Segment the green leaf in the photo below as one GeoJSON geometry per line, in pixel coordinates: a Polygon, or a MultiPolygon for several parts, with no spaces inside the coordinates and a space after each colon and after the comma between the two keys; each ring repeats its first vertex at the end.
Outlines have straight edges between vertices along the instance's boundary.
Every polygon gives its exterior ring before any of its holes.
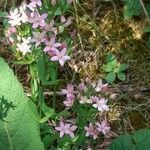
{"type": "Polygon", "coordinates": [[[114,69],[116,68],[118,64],[116,59],[113,60],[113,61],[108,64],[114,69]]]}
{"type": "Polygon", "coordinates": [[[117,76],[119,80],[124,81],[126,80],[126,76],[125,73],[120,73],[122,72],[118,73],[117,72],[117,76]]]}
{"type": "Polygon", "coordinates": [[[0,11],[0,18],[6,18],[8,14],[5,12],[0,11]]]}
{"type": "Polygon", "coordinates": [[[145,4],[146,9],[149,16],[150,18],[150,4],[145,4]]]}
{"type": "Polygon", "coordinates": [[[135,150],[135,147],[132,142],[132,136],[127,134],[128,135],[123,135],[118,137],[117,139],[113,140],[113,141],[110,146],[110,149],[108,150],[135,150]]]}
{"type": "Polygon", "coordinates": [[[41,54],[38,59],[37,62],[37,68],[39,77],[42,82],[45,82],[45,69],[46,71],[45,67],[44,56],[45,55],[41,54]]]}
{"type": "Polygon", "coordinates": [[[108,63],[114,60],[115,58],[115,57],[112,53],[108,53],[108,55],[106,57],[106,62],[108,63]]]}
{"type": "Polygon", "coordinates": [[[149,150],[150,148],[150,129],[142,129],[137,131],[133,134],[134,143],[135,141],[136,145],[136,148],[134,149],[141,150],[149,150]]]}
{"type": "Polygon", "coordinates": [[[108,64],[104,65],[103,65],[102,69],[106,72],[112,72],[113,70],[112,66],[111,66],[108,64]]]}
{"type": "Polygon", "coordinates": [[[115,72],[111,72],[108,74],[107,75],[105,78],[108,83],[111,83],[115,81],[116,77],[116,73],[115,72]]]}
{"type": "Polygon", "coordinates": [[[150,26],[145,26],[143,30],[143,32],[150,32],[150,26]]]}
{"type": "Polygon", "coordinates": [[[60,119],[63,115],[63,118],[66,118],[72,115],[71,114],[67,109],[64,109],[64,110],[58,113],[56,117],[56,119],[60,119]]]}
{"type": "Polygon", "coordinates": [[[10,104],[14,106],[14,108],[9,108],[8,112],[7,110],[7,115],[3,119],[4,121],[0,120],[0,149],[3,150],[43,150],[44,148],[40,138],[38,121],[36,108],[34,104],[30,101],[24,93],[22,87],[15,76],[14,75],[12,71],[4,61],[1,57],[0,59],[0,69],[1,67],[0,74],[0,97],[4,97],[4,98],[7,102],[6,108],[8,108],[8,104],[9,106],[10,104]]]}
{"type": "Polygon", "coordinates": [[[122,135],[113,140],[109,148],[109,150],[149,150],[150,148],[150,129],[142,129],[137,131],[136,131],[132,134],[130,134],[122,135]]]}
{"type": "Polygon", "coordinates": [[[115,68],[116,70],[116,68],[118,64],[117,65],[117,60],[115,58],[114,60],[108,63],[102,67],[104,71],[109,72],[113,71],[115,68]]]}
{"type": "Polygon", "coordinates": [[[63,33],[65,28],[63,26],[59,26],[59,33],[63,33]]]}
{"type": "Polygon", "coordinates": [[[147,47],[150,48],[150,34],[146,43],[147,47]]]}
{"type": "Polygon", "coordinates": [[[118,69],[117,67],[118,72],[121,72],[126,70],[129,66],[130,65],[123,63],[125,64],[119,64],[118,69]]]}
{"type": "Polygon", "coordinates": [[[76,140],[73,147],[74,150],[78,149],[79,146],[84,145],[85,141],[86,143],[87,137],[85,135],[85,133],[86,135],[85,130],[81,130],[83,131],[80,131],[78,135],[79,135],[76,140]]]}
{"type": "Polygon", "coordinates": [[[134,16],[139,16],[141,13],[142,9],[141,5],[140,0],[124,0],[125,5],[124,10],[124,18],[128,20],[129,19],[130,19],[134,16]]]}
{"type": "Polygon", "coordinates": [[[62,13],[61,8],[58,8],[56,12],[55,13],[56,16],[60,16],[62,13]]]}
{"type": "Polygon", "coordinates": [[[55,112],[54,109],[51,108],[45,105],[47,104],[43,103],[42,106],[42,110],[45,115],[45,117],[44,117],[38,122],[42,123],[46,122],[49,118],[55,116],[55,112]]]}
{"type": "Polygon", "coordinates": [[[92,123],[96,122],[96,119],[95,114],[97,114],[97,109],[93,108],[90,108],[87,114],[87,120],[92,123]]]}

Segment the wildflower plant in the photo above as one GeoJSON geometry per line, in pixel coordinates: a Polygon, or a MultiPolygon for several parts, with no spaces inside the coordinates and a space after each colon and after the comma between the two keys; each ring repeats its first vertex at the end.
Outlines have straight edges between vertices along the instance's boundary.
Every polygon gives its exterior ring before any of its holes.
{"type": "Polygon", "coordinates": [[[117,78],[122,81],[125,81],[126,79],[126,74],[123,72],[126,71],[128,69],[129,65],[125,63],[121,64],[122,63],[117,62],[117,60],[113,54],[111,53],[109,53],[106,58],[106,63],[107,64],[103,65],[102,69],[106,72],[108,73],[105,78],[108,83],[113,83],[116,79],[117,78]]]}
{"type": "Polygon", "coordinates": [[[60,148],[65,149],[66,146],[71,148],[72,145],[74,149],[76,149],[88,140],[95,140],[105,136],[110,130],[109,122],[107,119],[107,113],[111,108],[111,101],[109,98],[113,94],[108,92],[108,84],[100,80],[96,83],[88,83],[83,81],[79,84],[68,83],[61,91],[60,98],[64,101],[61,103],[63,110],[58,110],[56,105],[58,101],[56,93],[57,88],[63,79],[58,79],[58,69],[64,67],[67,62],[71,60],[71,56],[73,49],[73,40],[71,35],[72,31],[68,28],[71,24],[73,20],[69,17],[67,12],[71,9],[72,0],[42,0],[30,0],[29,3],[24,2],[17,8],[11,9],[4,21],[5,23],[5,34],[8,42],[16,59],[14,63],[28,65],[31,84],[31,98],[37,105],[39,113],[39,123],[41,123],[41,130],[42,138],[45,148],[60,148]],[[53,91],[52,100],[52,105],[48,106],[46,102],[44,93],[45,89],[53,91]]]}

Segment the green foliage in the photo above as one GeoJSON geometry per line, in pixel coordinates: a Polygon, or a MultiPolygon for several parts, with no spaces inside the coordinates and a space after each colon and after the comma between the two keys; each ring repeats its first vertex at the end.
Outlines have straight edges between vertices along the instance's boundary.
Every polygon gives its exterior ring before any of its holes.
{"type": "Polygon", "coordinates": [[[107,81],[107,82],[112,83],[114,80],[115,82],[116,77],[116,73],[115,72],[111,72],[107,74],[105,78],[107,81]]]}
{"type": "Polygon", "coordinates": [[[35,150],[33,149],[40,150],[44,150],[43,145],[40,139],[37,112],[35,106],[27,97],[24,93],[22,87],[15,76],[14,75],[12,71],[4,61],[1,57],[0,59],[0,69],[1,67],[0,76],[0,84],[1,82],[0,89],[0,97],[4,97],[6,99],[4,100],[5,106],[2,108],[6,107],[5,111],[7,115],[3,116],[4,118],[5,116],[4,121],[0,120],[0,149],[3,150],[35,150]],[[8,108],[9,105],[9,110],[8,108]]]}
{"type": "Polygon", "coordinates": [[[150,148],[150,129],[142,129],[137,131],[136,131],[132,134],[130,134],[122,135],[113,140],[110,146],[110,150],[149,150],[150,148]]]}
{"type": "Polygon", "coordinates": [[[150,26],[145,26],[143,30],[143,32],[147,33],[148,35],[148,37],[146,43],[147,47],[150,48],[150,26]]]}
{"type": "Polygon", "coordinates": [[[147,47],[150,48],[150,34],[146,43],[147,47]]]}
{"type": "Polygon", "coordinates": [[[140,0],[124,0],[125,7],[124,8],[124,18],[126,19],[130,19],[134,16],[139,16],[141,13],[142,9],[141,5],[140,0]]]}
{"type": "Polygon", "coordinates": [[[5,12],[0,11],[0,18],[6,18],[7,17],[7,13],[5,12]]]}
{"type": "Polygon", "coordinates": [[[109,53],[106,57],[106,63],[107,64],[103,65],[102,69],[106,72],[108,73],[105,78],[107,81],[107,82],[111,83],[115,81],[116,77],[120,80],[122,81],[126,80],[126,76],[124,72],[129,66],[130,65],[123,63],[125,64],[122,64],[118,63],[116,58],[115,57],[112,53],[109,53]]]}
{"type": "Polygon", "coordinates": [[[51,117],[51,118],[55,116],[55,112],[54,109],[51,108],[45,105],[47,104],[43,103],[41,107],[42,107],[42,110],[45,115],[45,117],[43,117],[40,121],[40,123],[46,123],[44,122],[48,121],[49,118],[51,117]]]}
{"type": "Polygon", "coordinates": [[[150,3],[145,5],[148,15],[150,16],[150,3]]]}
{"type": "Polygon", "coordinates": [[[0,114],[0,120],[4,121],[4,120],[7,116],[10,109],[13,109],[13,111],[15,107],[12,102],[8,102],[8,100],[4,98],[4,97],[3,95],[0,99],[0,111],[1,109],[0,114]]]}
{"type": "Polygon", "coordinates": [[[42,53],[38,58],[37,63],[37,67],[38,75],[41,81],[44,82],[45,82],[45,75],[46,77],[45,72],[46,68],[45,67],[44,57],[42,53]]]}

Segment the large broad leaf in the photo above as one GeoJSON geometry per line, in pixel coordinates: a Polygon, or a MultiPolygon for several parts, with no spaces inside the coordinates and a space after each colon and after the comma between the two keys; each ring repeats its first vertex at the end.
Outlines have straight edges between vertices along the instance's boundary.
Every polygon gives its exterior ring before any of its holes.
{"type": "Polygon", "coordinates": [[[132,134],[128,134],[117,137],[111,144],[109,150],[150,150],[150,129],[142,129],[137,131],[136,131],[132,134]]]}
{"type": "Polygon", "coordinates": [[[4,61],[1,57],[0,60],[0,150],[43,150],[44,148],[40,138],[39,131],[38,121],[38,117],[37,112],[35,106],[27,97],[24,93],[22,87],[19,83],[17,79],[14,75],[12,71],[4,61]]]}

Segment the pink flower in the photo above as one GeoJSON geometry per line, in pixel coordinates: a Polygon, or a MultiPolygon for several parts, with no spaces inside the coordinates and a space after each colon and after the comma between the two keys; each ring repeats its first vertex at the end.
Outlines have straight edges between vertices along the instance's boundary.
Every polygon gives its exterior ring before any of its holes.
{"type": "Polygon", "coordinates": [[[74,133],[73,133],[76,129],[78,127],[67,123],[65,123],[61,121],[60,124],[60,126],[55,128],[56,130],[60,132],[60,136],[61,138],[65,135],[64,134],[70,135],[73,139],[74,136],[74,133]]]}
{"type": "Polygon", "coordinates": [[[99,133],[96,127],[91,123],[90,122],[89,126],[85,126],[84,128],[86,131],[86,136],[92,136],[94,140],[95,139],[96,139],[99,133]]]}
{"type": "Polygon", "coordinates": [[[105,136],[107,132],[108,133],[110,131],[110,127],[108,125],[107,120],[103,120],[101,123],[100,125],[100,123],[96,123],[97,127],[97,129],[98,131],[103,133],[105,136]]]}
{"type": "Polygon", "coordinates": [[[45,43],[46,43],[46,47],[44,48],[44,52],[50,52],[48,51],[55,53],[55,50],[57,50],[57,48],[61,46],[61,43],[55,43],[56,36],[54,35],[52,35],[50,41],[46,40],[45,43]]]}
{"type": "Polygon", "coordinates": [[[100,100],[99,99],[97,96],[92,96],[91,98],[93,103],[95,103],[100,100]]]}
{"type": "Polygon", "coordinates": [[[11,10],[9,15],[6,17],[9,18],[9,21],[8,21],[11,26],[21,25],[21,15],[18,10],[17,8],[13,11],[11,10]]]}
{"type": "Polygon", "coordinates": [[[62,14],[61,19],[61,24],[62,22],[64,27],[68,27],[72,22],[72,18],[70,18],[66,19],[62,14]]]}
{"type": "Polygon", "coordinates": [[[12,26],[11,26],[8,28],[7,29],[5,32],[5,36],[8,38],[7,41],[9,44],[13,45],[15,42],[14,38],[11,36],[17,32],[17,31],[16,27],[12,26]]]}
{"type": "Polygon", "coordinates": [[[98,92],[99,92],[106,89],[108,85],[109,84],[103,84],[101,79],[100,79],[97,84],[95,88],[95,91],[98,92]]]}
{"type": "Polygon", "coordinates": [[[44,31],[40,33],[38,32],[33,32],[33,39],[31,41],[36,43],[35,46],[36,47],[37,47],[43,42],[45,42],[46,38],[46,31],[44,31]]]}
{"type": "Polygon", "coordinates": [[[66,41],[64,41],[60,44],[62,44],[60,48],[63,49],[63,48],[67,48],[67,44],[66,41]]]}
{"type": "Polygon", "coordinates": [[[31,1],[28,6],[30,9],[31,7],[31,9],[36,7],[37,6],[41,7],[42,5],[42,4],[41,0],[29,0],[31,1]]]}
{"type": "Polygon", "coordinates": [[[96,100],[95,104],[93,104],[94,109],[95,108],[99,108],[97,109],[101,112],[110,110],[109,109],[109,108],[106,104],[108,100],[107,100],[104,98],[101,99],[99,100],[100,99],[96,100]]]}
{"type": "Polygon", "coordinates": [[[65,62],[71,59],[71,57],[66,55],[65,55],[67,51],[67,49],[65,48],[61,50],[61,53],[59,50],[55,50],[55,52],[56,56],[53,56],[51,59],[51,61],[59,61],[60,65],[63,66],[64,66],[65,62]]]}
{"type": "Polygon", "coordinates": [[[22,23],[25,23],[29,21],[29,19],[26,13],[27,5],[24,1],[19,8],[21,16],[20,18],[21,18],[22,23]]]}
{"type": "Polygon", "coordinates": [[[32,13],[31,14],[31,15],[29,19],[29,22],[33,24],[32,27],[35,28],[40,27],[38,26],[44,27],[45,25],[45,19],[46,19],[48,15],[45,13],[41,15],[36,11],[32,13]]]}
{"type": "Polygon", "coordinates": [[[73,106],[74,102],[74,98],[69,98],[71,97],[67,98],[67,100],[63,102],[66,107],[70,107],[73,106]]]}
{"type": "Polygon", "coordinates": [[[82,82],[78,85],[78,89],[81,91],[85,91],[86,87],[84,82],[82,82]]]}
{"type": "Polygon", "coordinates": [[[6,29],[8,30],[5,31],[5,35],[6,37],[10,37],[12,34],[17,32],[17,30],[15,26],[12,26],[6,29]]]}
{"type": "Polygon", "coordinates": [[[71,84],[67,84],[67,89],[63,89],[61,90],[63,94],[67,95],[67,98],[74,98],[74,86],[71,84]]]}
{"type": "Polygon", "coordinates": [[[57,34],[57,29],[58,28],[54,27],[54,22],[55,24],[54,20],[51,20],[49,24],[47,23],[45,24],[44,29],[47,31],[52,31],[56,36],[57,34]]]}

